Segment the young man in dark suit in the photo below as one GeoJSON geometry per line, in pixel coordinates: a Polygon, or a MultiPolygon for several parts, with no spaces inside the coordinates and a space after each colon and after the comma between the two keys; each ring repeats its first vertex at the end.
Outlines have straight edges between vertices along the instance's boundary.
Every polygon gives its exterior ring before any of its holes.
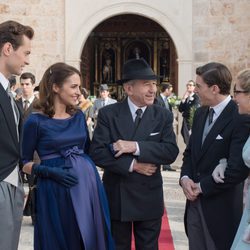
{"type": "Polygon", "coordinates": [[[154,250],[158,249],[158,239],[161,227],[161,219],[164,209],[162,179],[160,168],[160,164],[170,164],[175,160],[179,152],[176,142],[172,124],[174,118],[168,110],[157,105],[153,105],[156,92],[156,76],[151,68],[144,59],[131,59],[124,64],[123,69],[123,79],[119,81],[123,86],[128,97],[123,102],[110,105],[100,109],[91,147],[90,152],[92,158],[98,166],[104,168],[103,182],[107,193],[111,215],[112,231],[117,250],[122,249],[131,249],[131,243],[132,227],[134,233],[136,248],[138,250],[154,250]]]}
{"type": "Polygon", "coordinates": [[[20,75],[24,67],[29,64],[29,57],[31,50],[31,40],[33,37],[34,32],[32,28],[28,26],[24,26],[14,21],[8,21],[0,24],[0,139],[0,186],[1,190],[0,195],[0,216],[1,220],[0,227],[0,249],[16,250],[18,248],[18,244],[22,219],[24,197],[24,193],[18,173],[19,169],[18,165],[20,158],[20,123],[20,116],[12,95],[10,94],[8,78],[12,75],[20,75]]]}
{"type": "Polygon", "coordinates": [[[230,72],[225,65],[218,63],[209,63],[196,69],[196,84],[195,91],[198,95],[201,101],[202,107],[197,109],[194,117],[191,137],[184,154],[180,183],[187,200],[185,215],[185,224],[189,242],[189,250],[196,250],[204,249],[215,250],[229,250],[232,243],[239,224],[242,212],[242,183],[248,174],[248,169],[244,164],[242,158],[242,148],[249,135],[249,129],[246,125],[246,117],[239,115],[236,103],[231,99],[230,92],[232,77],[230,72]],[[223,184],[217,184],[213,179],[211,174],[222,158],[226,158],[228,162],[228,167],[225,173],[225,179],[223,184]]]}
{"type": "Polygon", "coordinates": [[[34,111],[33,106],[33,102],[37,100],[37,99],[34,94],[35,77],[32,73],[28,72],[24,72],[20,77],[20,83],[22,91],[22,97],[16,101],[16,103],[18,107],[21,112],[22,117],[24,122],[30,114],[34,111]]]}
{"type": "MultiPolygon", "coordinates": [[[[29,115],[34,111],[37,111],[33,108],[33,104],[37,99],[34,94],[34,88],[36,81],[35,77],[32,73],[28,72],[24,72],[20,77],[20,82],[22,93],[22,97],[17,100],[16,103],[18,107],[24,124],[29,115]]],[[[32,191],[34,184],[34,176],[30,175],[26,175],[23,173],[21,173],[22,180],[25,182],[28,182],[29,188],[29,192],[28,197],[24,210],[24,215],[27,216],[31,216],[33,225],[35,222],[35,213],[34,215],[35,210],[34,208],[35,204],[33,194],[35,193],[32,191]]],[[[33,161],[36,163],[40,163],[40,160],[36,152],[35,152],[33,161]]]]}

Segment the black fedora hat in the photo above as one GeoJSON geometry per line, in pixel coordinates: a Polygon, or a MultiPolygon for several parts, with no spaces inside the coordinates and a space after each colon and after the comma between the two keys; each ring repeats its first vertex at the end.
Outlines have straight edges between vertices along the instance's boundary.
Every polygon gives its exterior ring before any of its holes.
{"type": "Polygon", "coordinates": [[[131,80],[154,80],[158,79],[154,72],[147,62],[142,58],[138,59],[133,59],[126,61],[124,65],[123,64],[122,79],[117,81],[118,84],[122,84],[131,80]]]}

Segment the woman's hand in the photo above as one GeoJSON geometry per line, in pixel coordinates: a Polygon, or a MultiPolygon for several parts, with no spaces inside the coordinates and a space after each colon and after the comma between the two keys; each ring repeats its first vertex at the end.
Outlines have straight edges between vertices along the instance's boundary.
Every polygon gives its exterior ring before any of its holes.
{"type": "Polygon", "coordinates": [[[227,166],[227,159],[224,158],[220,160],[219,163],[214,170],[212,174],[212,176],[215,182],[218,183],[224,183],[224,173],[227,166]]]}

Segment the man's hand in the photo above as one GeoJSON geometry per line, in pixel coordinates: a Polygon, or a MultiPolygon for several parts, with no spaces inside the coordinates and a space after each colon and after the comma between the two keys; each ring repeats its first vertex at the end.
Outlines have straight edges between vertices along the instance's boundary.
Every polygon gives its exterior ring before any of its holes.
{"type": "Polygon", "coordinates": [[[132,153],[132,154],[136,152],[136,142],[134,141],[127,141],[123,140],[119,140],[114,143],[113,144],[113,150],[117,153],[113,156],[118,157],[124,153],[132,153]]]}
{"type": "Polygon", "coordinates": [[[197,198],[200,192],[200,189],[197,183],[194,183],[190,178],[186,177],[181,180],[181,184],[183,191],[185,195],[188,200],[193,201],[197,198]]]}
{"type": "Polygon", "coordinates": [[[142,174],[147,176],[151,176],[156,172],[157,168],[154,164],[146,163],[140,163],[136,161],[134,161],[133,167],[133,171],[138,172],[136,173],[142,174]]]}

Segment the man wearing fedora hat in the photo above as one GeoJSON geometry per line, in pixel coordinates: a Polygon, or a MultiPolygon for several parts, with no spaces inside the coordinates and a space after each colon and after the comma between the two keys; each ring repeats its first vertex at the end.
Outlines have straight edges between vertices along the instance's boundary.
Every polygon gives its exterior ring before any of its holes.
{"type": "Polygon", "coordinates": [[[154,250],[158,249],[158,239],[161,227],[161,219],[164,209],[162,179],[160,168],[160,164],[171,164],[176,158],[179,151],[177,147],[172,125],[173,117],[169,111],[157,105],[153,105],[156,91],[156,81],[157,77],[151,68],[144,59],[131,59],[124,64],[123,69],[123,76],[119,83],[122,83],[127,96],[123,102],[110,105],[100,109],[91,147],[90,154],[96,165],[104,169],[103,180],[109,203],[111,218],[113,236],[117,250],[127,250],[131,249],[131,243],[132,227],[134,233],[136,248],[138,250],[154,250]]]}

